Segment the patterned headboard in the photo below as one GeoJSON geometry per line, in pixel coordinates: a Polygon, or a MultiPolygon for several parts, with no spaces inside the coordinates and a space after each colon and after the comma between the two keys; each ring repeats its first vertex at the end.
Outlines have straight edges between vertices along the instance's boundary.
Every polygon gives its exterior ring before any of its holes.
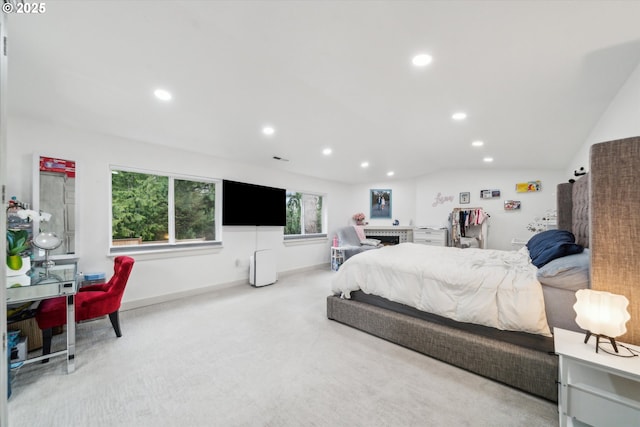
{"type": "Polygon", "coordinates": [[[589,230],[589,208],[590,204],[589,189],[589,174],[585,174],[573,183],[563,183],[558,185],[557,190],[557,212],[558,228],[561,229],[571,231],[575,236],[577,243],[585,247],[590,247],[589,230]]]}
{"type": "Polygon", "coordinates": [[[640,136],[612,141],[591,145],[589,173],[572,184],[567,183],[558,185],[558,228],[571,231],[576,237],[576,242],[591,249],[591,288],[625,296],[629,301],[629,312],[632,318],[627,324],[627,332],[619,340],[640,346],[640,261],[640,186],[637,179],[640,174],[640,136]]]}
{"type": "Polygon", "coordinates": [[[572,231],[575,236],[577,243],[585,247],[590,247],[590,231],[589,227],[590,221],[589,213],[590,205],[589,180],[589,174],[583,176],[573,184],[572,193],[573,206],[572,207],[572,231]]]}
{"type": "Polygon", "coordinates": [[[624,295],[629,301],[628,309],[632,318],[626,325],[628,333],[619,338],[624,342],[640,345],[640,214],[640,185],[638,185],[638,175],[640,171],[640,137],[634,137],[591,145],[590,159],[591,239],[591,284],[593,289],[624,295]]]}
{"type": "Polygon", "coordinates": [[[558,228],[573,231],[577,242],[591,248],[591,261],[590,272],[592,289],[623,295],[629,300],[628,310],[632,319],[626,324],[627,332],[619,340],[640,346],[640,187],[637,183],[640,172],[640,136],[619,140],[604,142],[592,145],[590,151],[590,172],[572,184],[568,183],[560,184],[557,191],[558,228]]]}

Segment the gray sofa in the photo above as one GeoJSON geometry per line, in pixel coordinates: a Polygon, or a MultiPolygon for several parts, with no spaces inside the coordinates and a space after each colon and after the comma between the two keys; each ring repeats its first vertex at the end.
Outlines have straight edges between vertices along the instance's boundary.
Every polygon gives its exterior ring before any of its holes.
{"type": "Polygon", "coordinates": [[[367,239],[366,244],[362,243],[353,225],[337,229],[336,234],[338,238],[339,246],[346,249],[344,250],[345,256],[345,261],[352,256],[364,251],[374,249],[381,247],[380,242],[374,239],[367,239]]]}

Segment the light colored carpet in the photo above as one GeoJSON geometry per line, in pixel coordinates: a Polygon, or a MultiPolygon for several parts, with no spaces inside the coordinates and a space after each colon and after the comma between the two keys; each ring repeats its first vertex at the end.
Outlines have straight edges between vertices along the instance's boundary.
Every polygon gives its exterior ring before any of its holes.
{"type": "Polygon", "coordinates": [[[237,286],[204,295],[121,313],[122,338],[116,338],[107,318],[77,325],[76,372],[67,375],[64,358],[53,359],[47,364],[24,365],[15,375],[9,406],[9,426],[272,426],[554,426],[558,424],[556,405],[438,361],[330,320],[326,318],[325,299],[329,292],[332,273],[327,269],[287,275],[270,287],[237,286]]]}

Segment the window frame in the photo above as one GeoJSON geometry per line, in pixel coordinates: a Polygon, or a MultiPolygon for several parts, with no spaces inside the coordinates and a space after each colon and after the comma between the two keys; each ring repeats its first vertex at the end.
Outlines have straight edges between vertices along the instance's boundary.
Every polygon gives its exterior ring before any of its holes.
{"type": "Polygon", "coordinates": [[[222,247],[222,179],[174,173],[116,165],[109,165],[109,210],[108,233],[109,255],[132,253],[140,253],[176,251],[195,249],[204,249],[222,247]],[[167,211],[169,241],[165,243],[156,243],[137,245],[113,246],[113,199],[112,176],[114,171],[120,171],[159,176],[168,178],[167,211]],[[175,232],[175,189],[174,182],[176,180],[212,183],[215,187],[214,218],[214,226],[215,240],[196,242],[182,242],[176,241],[175,232]]]}
{"type": "MultiPolygon", "coordinates": [[[[328,216],[327,209],[327,195],[324,193],[304,191],[292,190],[287,189],[286,193],[299,193],[303,195],[318,196],[322,198],[322,211],[321,215],[322,221],[322,232],[309,234],[304,233],[304,224],[301,225],[302,234],[285,234],[283,228],[283,237],[285,241],[306,240],[325,238],[327,237],[327,220],[328,216]]],[[[304,202],[301,207],[304,213],[304,202]]],[[[304,221],[304,215],[301,216],[301,220],[304,221]]]]}

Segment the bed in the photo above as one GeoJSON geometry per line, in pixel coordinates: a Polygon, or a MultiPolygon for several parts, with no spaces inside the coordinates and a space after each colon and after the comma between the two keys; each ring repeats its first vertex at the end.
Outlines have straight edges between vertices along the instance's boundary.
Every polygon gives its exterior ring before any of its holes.
{"type": "Polygon", "coordinates": [[[538,246],[529,243],[521,251],[500,251],[481,249],[439,248],[407,243],[357,255],[344,264],[334,278],[331,295],[327,298],[327,314],[329,318],[454,365],[552,401],[557,401],[557,357],[554,353],[551,332],[554,326],[572,330],[580,330],[575,323],[572,306],[575,302],[575,290],[589,286],[589,271],[590,263],[588,219],[589,201],[588,175],[572,184],[561,184],[557,191],[559,216],[563,225],[570,224],[570,229],[541,233],[532,238],[553,240],[538,246]],[[557,253],[549,255],[547,245],[554,247],[557,253]]]}

